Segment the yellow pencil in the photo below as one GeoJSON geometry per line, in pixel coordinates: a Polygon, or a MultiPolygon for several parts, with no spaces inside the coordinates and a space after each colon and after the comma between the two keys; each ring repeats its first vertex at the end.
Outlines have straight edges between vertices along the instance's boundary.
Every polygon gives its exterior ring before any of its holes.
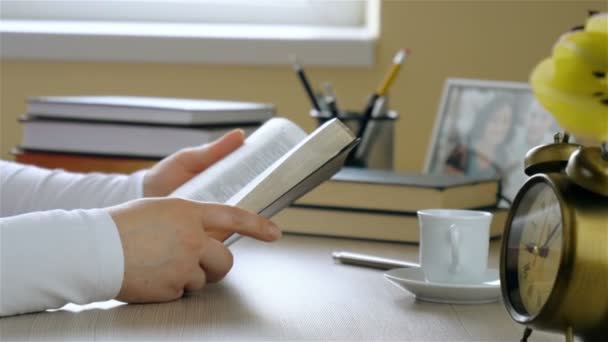
{"type": "Polygon", "coordinates": [[[380,96],[384,96],[398,74],[400,70],[403,63],[407,57],[409,53],[409,49],[400,49],[394,57],[393,59],[393,63],[389,71],[381,84],[378,88],[376,93],[380,96]]]}
{"type": "Polygon", "coordinates": [[[358,131],[358,136],[362,138],[364,130],[367,128],[368,122],[371,118],[372,111],[378,98],[386,95],[386,93],[390,87],[397,75],[402,65],[406,58],[410,53],[409,49],[401,48],[393,58],[393,63],[389,71],[375,93],[370,97],[366,107],[363,112],[362,120],[358,131]]]}

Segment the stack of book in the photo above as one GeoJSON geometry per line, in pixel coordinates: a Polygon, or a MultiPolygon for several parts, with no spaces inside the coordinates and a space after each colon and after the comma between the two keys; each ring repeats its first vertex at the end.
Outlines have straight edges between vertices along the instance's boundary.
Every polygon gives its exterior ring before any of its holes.
{"type": "Polygon", "coordinates": [[[346,167],[332,178],[299,199],[290,207],[283,210],[272,219],[286,231],[295,233],[417,243],[419,239],[419,231],[416,210],[435,208],[472,209],[488,210],[494,214],[491,230],[491,237],[499,237],[502,233],[507,214],[507,210],[496,208],[499,188],[499,178],[472,178],[458,175],[454,176],[398,173],[384,170],[376,170],[346,167]]]}
{"type": "MultiPolygon", "coordinates": [[[[40,97],[28,99],[28,111],[21,121],[24,129],[23,142],[15,152],[17,161],[52,168],[61,168],[72,171],[129,172],[148,167],[159,159],[184,147],[204,144],[237,127],[251,133],[274,115],[274,107],[267,104],[205,100],[111,96],[77,96],[73,97],[40,97]]],[[[292,205],[282,210],[273,218],[286,232],[330,236],[418,243],[419,233],[416,210],[433,208],[476,209],[491,211],[494,215],[491,231],[491,237],[500,237],[507,215],[507,210],[497,208],[499,179],[400,173],[390,171],[358,168],[344,168],[332,178],[301,197],[292,205]]],[[[308,158],[317,157],[313,152],[308,158]]]]}
{"type": "Polygon", "coordinates": [[[23,129],[23,140],[16,153],[18,161],[34,163],[49,157],[49,153],[59,153],[71,161],[82,159],[89,163],[101,157],[118,159],[131,158],[133,165],[150,165],[145,162],[137,164],[136,159],[157,160],[185,147],[201,145],[214,140],[234,128],[243,128],[247,134],[255,130],[261,123],[274,116],[274,106],[267,104],[245,102],[192,99],[116,96],[51,96],[30,98],[27,104],[27,114],[20,119],[23,129]]]}

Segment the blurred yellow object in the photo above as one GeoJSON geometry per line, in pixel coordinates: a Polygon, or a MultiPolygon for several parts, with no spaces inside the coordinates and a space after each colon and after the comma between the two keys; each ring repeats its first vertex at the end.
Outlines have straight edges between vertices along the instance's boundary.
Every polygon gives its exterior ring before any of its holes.
{"type": "Polygon", "coordinates": [[[560,125],[567,131],[575,135],[606,142],[608,139],[608,13],[600,13],[589,18],[585,26],[585,30],[573,31],[560,37],[554,47],[552,56],[544,60],[533,70],[530,81],[535,95],[538,100],[547,110],[553,114],[560,125]]]}

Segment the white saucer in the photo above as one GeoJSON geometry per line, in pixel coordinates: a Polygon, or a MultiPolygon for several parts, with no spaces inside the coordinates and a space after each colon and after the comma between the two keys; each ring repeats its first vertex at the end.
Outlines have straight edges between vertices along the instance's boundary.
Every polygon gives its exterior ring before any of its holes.
{"type": "Polygon", "coordinates": [[[399,268],[388,271],[384,274],[385,278],[394,284],[414,294],[417,299],[423,301],[439,303],[462,304],[474,304],[489,303],[497,301],[500,297],[500,287],[499,274],[497,269],[488,269],[485,274],[482,282],[478,284],[459,284],[433,283],[425,280],[422,268],[399,268]]]}

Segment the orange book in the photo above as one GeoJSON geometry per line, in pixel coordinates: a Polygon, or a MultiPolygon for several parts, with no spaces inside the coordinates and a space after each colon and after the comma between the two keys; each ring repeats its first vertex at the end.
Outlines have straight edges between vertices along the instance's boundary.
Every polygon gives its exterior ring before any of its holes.
{"type": "Polygon", "coordinates": [[[58,168],[74,172],[94,172],[117,173],[131,173],[138,170],[150,167],[156,163],[159,159],[149,159],[124,157],[78,154],[37,151],[33,151],[20,149],[14,149],[12,152],[17,162],[52,169],[58,168]]]}

